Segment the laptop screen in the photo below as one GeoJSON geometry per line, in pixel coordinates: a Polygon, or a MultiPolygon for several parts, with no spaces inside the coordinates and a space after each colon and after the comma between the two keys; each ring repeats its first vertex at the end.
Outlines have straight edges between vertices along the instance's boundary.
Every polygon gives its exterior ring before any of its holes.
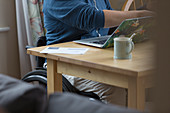
{"type": "Polygon", "coordinates": [[[126,37],[130,37],[133,33],[137,33],[136,34],[133,38],[133,42],[135,43],[143,41],[149,38],[151,32],[150,31],[151,26],[154,24],[153,18],[151,17],[140,17],[142,18],[137,18],[127,19],[122,22],[112,34],[111,36],[105,44],[103,48],[107,48],[113,46],[114,42],[113,44],[113,39],[120,36],[120,35],[124,35],[126,37]]]}

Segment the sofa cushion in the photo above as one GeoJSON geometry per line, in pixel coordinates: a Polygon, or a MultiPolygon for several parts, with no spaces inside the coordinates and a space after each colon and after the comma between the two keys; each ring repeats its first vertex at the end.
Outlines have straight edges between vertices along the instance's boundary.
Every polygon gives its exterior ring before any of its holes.
{"type": "Polygon", "coordinates": [[[44,110],[46,101],[46,97],[45,90],[41,88],[41,87],[26,83],[16,79],[9,77],[5,75],[0,74],[0,106],[6,110],[10,113],[42,113],[44,110]]]}
{"type": "Polygon", "coordinates": [[[79,95],[68,93],[57,93],[50,95],[48,105],[47,112],[45,113],[141,113],[135,110],[129,109],[122,107],[109,104],[105,104],[101,102],[97,101],[93,101],[89,100],[90,99],[79,95]]]}

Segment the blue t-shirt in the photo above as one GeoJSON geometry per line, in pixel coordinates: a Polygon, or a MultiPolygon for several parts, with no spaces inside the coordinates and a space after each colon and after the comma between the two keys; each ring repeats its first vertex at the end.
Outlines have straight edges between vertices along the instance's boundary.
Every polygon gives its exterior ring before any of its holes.
{"type": "Polygon", "coordinates": [[[97,30],[102,35],[107,35],[108,33],[109,28],[103,28],[104,26],[104,22],[105,20],[103,11],[104,9],[111,10],[113,10],[112,9],[110,5],[109,0],[44,0],[43,12],[44,14],[44,24],[47,31],[46,35],[47,39],[47,45],[52,44],[60,43],[70,41],[77,40],[83,38],[95,37],[99,34],[95,31],[97,30]]]}

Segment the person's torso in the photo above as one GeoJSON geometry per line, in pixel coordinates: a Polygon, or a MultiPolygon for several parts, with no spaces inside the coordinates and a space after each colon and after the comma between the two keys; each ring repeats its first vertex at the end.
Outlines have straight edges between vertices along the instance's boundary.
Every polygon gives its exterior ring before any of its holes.
{"type": "MultiPolygon", "coordinates": [[[[46,35],[47,39],[47,44],[51,44],[58,43],[66,42],[76,40],[83,38],[88,38],[95,37],[99,35],[96,31],[96,29],[94,29],[90,31],[83,30],[76,28],[64,23],[56,18],[52,18],[48,15],[44,14],[44,24],[47,31],[46,35]]],[[[110,8],[106,2],[106,0],[81,0],[81,1],[86,3],[92,6],[93,7],[95,7],[100,10],[109,9],[111,9],[110,8]],[[96,5],[95,3],[96,1],[96,5]]],[[[108,33],[108,29],[100,28],[98,30],[101,35],[107,35],[108,33]]],[[[44,3],[44,5],[50,5],[47,3],[54,0],[45,0],[44,3]]],[[[67,2],[67,0],[64,1],[67,2]]]]}

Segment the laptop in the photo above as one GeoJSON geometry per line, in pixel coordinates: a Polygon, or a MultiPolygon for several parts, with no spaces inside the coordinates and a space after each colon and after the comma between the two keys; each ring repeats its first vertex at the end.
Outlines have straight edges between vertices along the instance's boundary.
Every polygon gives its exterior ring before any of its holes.
{"type": "Polygon", "coordinates": [[[83,44],[96,47],[102,48],[106,48],[113,47],[114,45],[113,39],[120,36],[131,37],[135,32],[135,36],[133,38],[133,42],[135,43],[143,41],[149,38],[150,29],[149,31],[149,29],[152,24],[153,24],[152,17],[139,17],[141,18],[137,18],[127,19],[123,21],[111,35],[109,35],[97,37],[85,39],[73,41],[74,42],[76,43],[83,44]]]}

